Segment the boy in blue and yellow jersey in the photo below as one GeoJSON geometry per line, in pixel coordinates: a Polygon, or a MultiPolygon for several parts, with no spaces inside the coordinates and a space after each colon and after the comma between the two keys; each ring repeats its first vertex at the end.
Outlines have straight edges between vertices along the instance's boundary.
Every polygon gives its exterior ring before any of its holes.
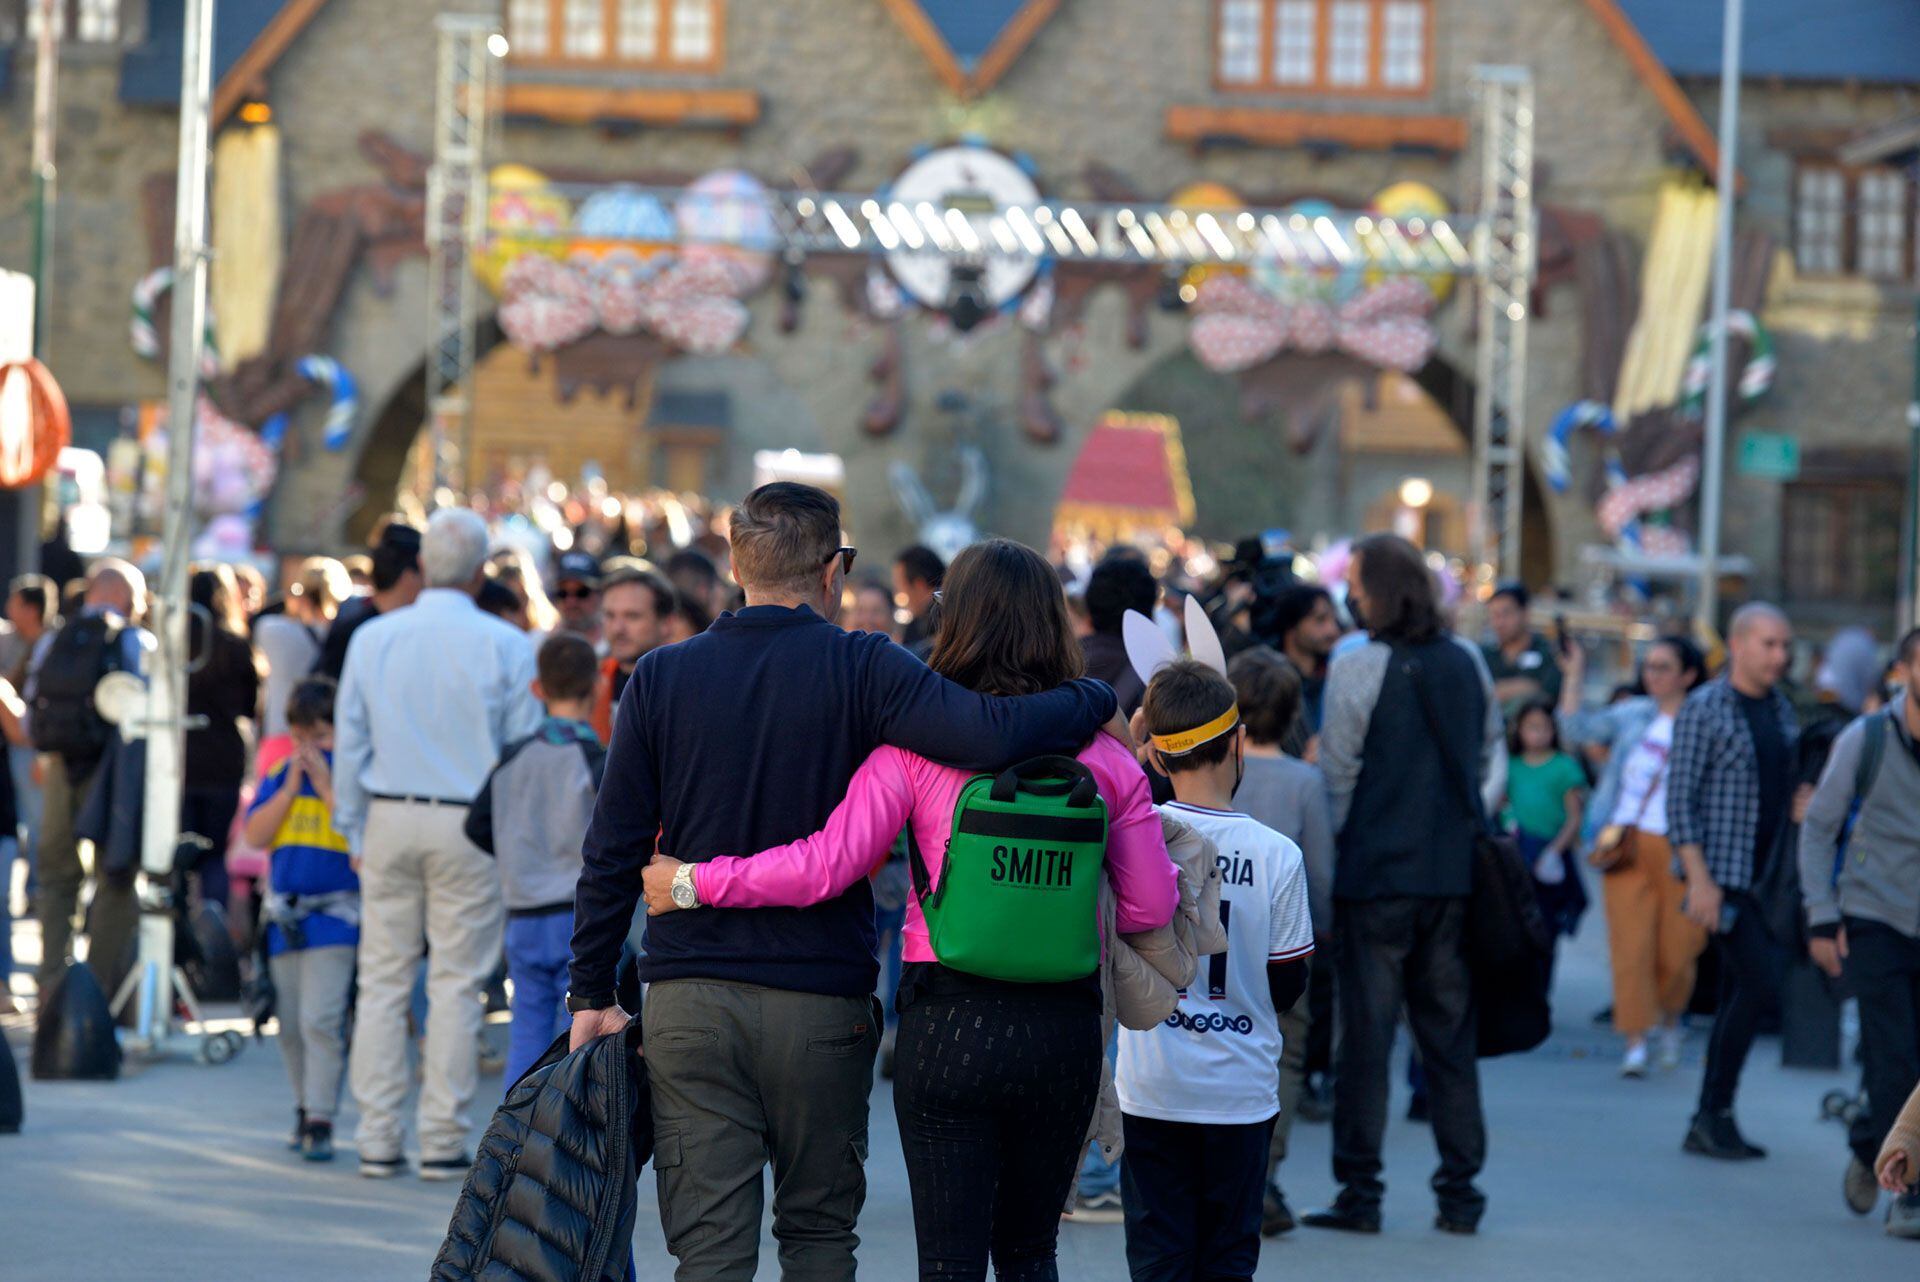
{"type": "Polygon", "coordinates": [[[335,682],[323,676],[301,680],[288,698],[287,719],[294,746],[288,758],[262,780],[246,819],[245,839],[271,852],[269,891],[262,909],[266,954],[274,987],[281,1046],[295,1098],[297,1146],[307,1160],[324,1161],[332,1158],[332,1123],[339,1101],[347,1052],[346,1018],[353,985],[360,912],[359,881],[351,861],[347,839],[333,827],[332,749],[335,682]]]}

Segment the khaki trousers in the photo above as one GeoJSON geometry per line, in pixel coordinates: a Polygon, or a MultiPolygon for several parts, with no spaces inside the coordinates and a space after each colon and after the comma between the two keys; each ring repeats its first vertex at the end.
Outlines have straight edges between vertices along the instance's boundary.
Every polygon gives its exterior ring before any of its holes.
{"type": "Polygon", "coordinates": [[[362,1158],[389,1159],[400,1155],[403,1105],[409,1088],[407,1033],[409,995],[423,949],[428,956],[427,989],[429,1008],[418,1114],[421,1159],[444,1160],[465,1153],[472,1125],[469,1109],[477,1088],[477,1052],[483,1017],[482,990],[501,955],[504,914],[495,861],[465,839],[463,807],[376,800],[370,802],[361,855],[362,915],[356,1014],[350,1073],[352,1089],[362,1114],[356,1140],[362,1158]]]}
{"type": "Polygon", "coordinates": [[[1625,853],[1619,865],[1601,877],[1613,976],[1615,1030],[1625,1037],[1636,1038],[1685,1011],[1694,982],[1696,962],[1707,941],[1705,932],[1681,913],[1685,885],[1672,871],[1672,849],[1665,837],[1630,829],[1624,843],[1625,853]]]}

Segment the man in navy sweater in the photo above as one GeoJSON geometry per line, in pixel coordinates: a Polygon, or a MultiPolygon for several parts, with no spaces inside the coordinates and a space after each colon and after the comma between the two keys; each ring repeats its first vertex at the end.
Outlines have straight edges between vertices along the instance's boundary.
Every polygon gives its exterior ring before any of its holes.
{"type": "MultiPolygon", "coordinates": [[[[854,549],[841,546],[839,503],[813,487],[776,482],[752,492],[731,520],[732,561],[748,606],[720,617],[704,635],[648,653],[637,666],[623,697],[577,891],[570,998],[575,1048],[627,1022],[613,998],[616,962],[656,846],[691,864],[718,855],[745,856],[821,829],[866,755],[887,743],[970,769],[992,769],[1033,755],[1076,752],[1117,710],[1111,690],[1090,680],[1020,699],[986,698],[944,680],[882,634],[846,633],[834,625],[854,549]]],[[[652,1089],[661,1219],[679,1282],[751,1279],[757,1264],[764,1164],[774,1164],[774,1227],[784,1279],[829,1282],[854,1278],[855,1223],[863,1201],[871,1068],[880,1037],[872,894],[864,880],[836,899],[809,908],[714,909],[649,918],[640,977],[650,984],[642,1018],[652,1089]]],[[[698,907],[690,878],[674,887],[680,907],[698,907]]]]}

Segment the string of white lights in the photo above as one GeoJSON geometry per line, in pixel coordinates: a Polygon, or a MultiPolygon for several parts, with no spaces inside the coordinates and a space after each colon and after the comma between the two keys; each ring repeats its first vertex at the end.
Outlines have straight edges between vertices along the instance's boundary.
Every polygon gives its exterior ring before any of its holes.
{"type": "Polygon", "coordinates": [[[571,227],[531,228],[506,221],[489,221],[487,238],[528,244],[579,239],[618,244],[702,243],[800,255],[920,253],[979,260],[998,257],[1088,262],[1189,265],[1277,263],[1291,269],[1319,272],[1359,270],[1389,275],[1468,276],[1477,273],[1472,245],[1481,223],[1471,215],[1398,219],[1360,212],[1306,213],[1279,208],[1198,209],[1155,203],[1049,202],[982,209],[882,201],[872,195],[788,192],[718,194],[673,187],[555,184],[543,190],[577,208],[591,195],[613,191],[655,201],[666,211],[690,201],[701,216],[678,219],[671,242],[576,232],[571,227]]]}

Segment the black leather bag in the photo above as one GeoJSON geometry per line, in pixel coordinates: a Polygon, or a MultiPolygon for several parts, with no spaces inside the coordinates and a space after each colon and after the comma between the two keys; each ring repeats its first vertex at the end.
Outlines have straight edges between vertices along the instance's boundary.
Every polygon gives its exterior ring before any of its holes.
{"type": "Polygon", "coordinates": [[[1468,904],[1465,944],[1477,1011],[1477,1050],[1482,1059],[1527,1051],[1539,1046],[1551,1032],[1551,1011],[1548,994],[1553,935],[1539,906],[1530,875],[1513,839],[1494,830],[1487,820],[1481,798],[1458,762],[1450,755],[1419,664],[1408,656],[1396,655],[1419,699],[1424,719],[1451,785],[1464,801],[1475,825],[1473,888],[1468,904]]]}

